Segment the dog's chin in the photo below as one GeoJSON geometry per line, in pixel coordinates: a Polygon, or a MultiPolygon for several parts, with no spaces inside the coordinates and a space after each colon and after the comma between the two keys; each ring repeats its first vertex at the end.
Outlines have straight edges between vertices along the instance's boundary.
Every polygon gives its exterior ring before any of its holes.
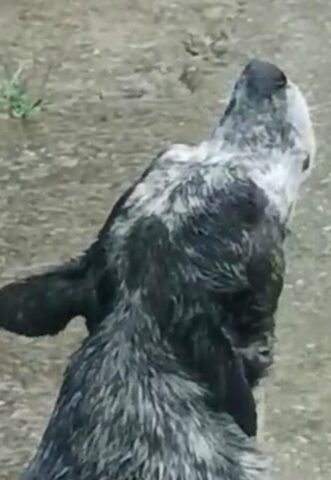
{"type": "Polygon", "coordinates": [[[302,166],[302,170],[305,172],[309,172],[313,165],[316,153],[316,138],[312,122],[310,117],[308,105],[300,89],[294,83],[290,82],[287,88],[287,121],[293,128],[297,135],[298,147],[305,153],[302,166]]]}

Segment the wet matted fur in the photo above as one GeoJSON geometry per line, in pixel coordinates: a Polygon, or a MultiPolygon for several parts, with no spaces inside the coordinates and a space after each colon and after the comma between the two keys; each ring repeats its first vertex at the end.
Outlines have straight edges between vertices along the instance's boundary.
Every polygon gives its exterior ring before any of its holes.
{"type": "Polygon", "coordinates": [[[20,333],[34,335],[58,332],[75,315],[84,314],[91,333],[68,365],[55,409],[36,454],[21,480],[54,479],[68,480],[264,480],[269,477],[264,463],[247,436],[256,434],[256,412],[252,390],[272,362],[274,317],[282,287],[284,271],[283,245],[287,223],[302,182],[309,173],[315,152],[314,137],[306,103],[298,88],[274,65],[255,60],[245,67],[235,86],[224,114],[210,139],[195,147],[175,145],[158,155],[141,177],[119,200],[93,246],[81,257],[57,269],[5,287],[0,293],[3,327],[20,333]],[[18,299],[15,307],[11,301],[14,294],[18,299]]]}

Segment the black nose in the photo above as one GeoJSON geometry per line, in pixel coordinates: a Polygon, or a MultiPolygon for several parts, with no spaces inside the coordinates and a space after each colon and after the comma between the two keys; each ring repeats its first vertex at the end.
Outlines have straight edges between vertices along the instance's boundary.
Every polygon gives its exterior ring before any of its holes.
{"type": "Polygon", "coordinates": [[[278,67],[271,63],[255,59],[246,66],[242,74],[246,85],[248,94],[260,97],[271,97],[272,95],[286,86],[287,80],[285,75],[278,67]]]}

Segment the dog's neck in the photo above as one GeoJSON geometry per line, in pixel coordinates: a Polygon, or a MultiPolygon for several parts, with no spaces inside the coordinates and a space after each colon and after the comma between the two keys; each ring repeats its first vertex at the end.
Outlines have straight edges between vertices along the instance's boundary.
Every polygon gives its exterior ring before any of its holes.
{"type": "Polygon", "coordinates": [[[242,149],[236,145],[230,144],[219,134],[211,139],[208,143],[210,150],[215,157],[222,155],[226,159],[223,167],[228,168],[233,166],[242,171],[244,176],[251,179],[258,187],[262,189],[269,201],[271,207],[277,211],[283,224],[286,224],[292,216],[293,211],[298,198],[300,188],[303,182],[310,172],[304,176],[302,172],[302,155],[300,151],[295,151],[295,147],[291,148],[287,151],[283,151],[277,147],[263,146],[257,148],[256,145],[245,144],[242,149]]]}

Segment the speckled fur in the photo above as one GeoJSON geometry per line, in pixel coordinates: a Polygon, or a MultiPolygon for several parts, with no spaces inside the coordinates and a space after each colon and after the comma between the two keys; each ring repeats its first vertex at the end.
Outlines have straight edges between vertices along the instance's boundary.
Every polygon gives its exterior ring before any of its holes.
{"type": "Polygon", "coordinates": [[[84,256],[69,267],[85,274],[75,302],[89,301],[87,317],[91,332],[68,366],[55,408],[36,455],[22,476],[23,480],[265,480],[269,478],[265,462],[247,436],[255,433],[255,409],[251,389],[265,373],[272,360],[274,321],[284,273],[283,243],[286,223],[307,170],[303,168],[308,155],[314,159],[314,139],[305,101],[296,86],[290,84],[263,99],[249,89],[251,74],[248,66],[239,78],[223,117],[209,140],[196,147],[175,145],[159,155],[136,183],[118,202],[95,243],[84,256]]]}

